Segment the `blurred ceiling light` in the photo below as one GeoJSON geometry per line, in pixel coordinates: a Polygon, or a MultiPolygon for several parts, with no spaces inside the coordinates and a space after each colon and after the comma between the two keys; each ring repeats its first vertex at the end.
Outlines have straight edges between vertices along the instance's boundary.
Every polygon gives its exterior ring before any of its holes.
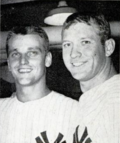
{"type": "Polygon", "coordinates": [[[44,24],[45,23],[49,25],[59,26],[63,25],[63,24],[67,17],[73,13],[77,12],[77,10],[75,8],[69,7],[68,6],[66,2],[67,1],[61,0],[63,1],[59,1],[58,7],[50,11],[49,12],[47,16],[44,20],[44,24]]]}

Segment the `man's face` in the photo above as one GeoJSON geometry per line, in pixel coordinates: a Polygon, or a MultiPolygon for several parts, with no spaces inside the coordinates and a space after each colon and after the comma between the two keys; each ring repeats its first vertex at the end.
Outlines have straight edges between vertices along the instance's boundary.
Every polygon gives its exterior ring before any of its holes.
{"type": "Polygon", "coordinates": [[[99,74],[101,72],[105,65],[106,60],[105,51],[103,46],[101,43],[99,35],[97,33],[97,29],[84,23],[79,23],[75,24],[70,27],[63,32],[63,42],[62,46],[63,50],[63,59],[65,64],[67,68],[71,73],[74,78],[80,81],[87,81],[93,78],[99,74]]]}
{"type": "Polygon", "coordinates": [[[26,35],[16,35],[12,36],[8,43],[9,47],[9,53],[8,62],[9,70],[11,71],[16,83],[18,84],[25,85],[32,85],[38,82],[44,78],[45,76],[45,67],[47,63],[47,58],[49,59],[51,59],[47,57],[50,56],[50,52],[46,54],[44,46],[44,40],[39,37],[39,35],[35,34],[30,34],[26,35]]]}

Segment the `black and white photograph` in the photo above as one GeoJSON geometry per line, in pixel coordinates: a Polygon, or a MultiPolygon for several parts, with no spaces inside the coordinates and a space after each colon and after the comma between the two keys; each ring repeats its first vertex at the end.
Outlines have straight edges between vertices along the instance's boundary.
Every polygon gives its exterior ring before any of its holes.
{"type": "Polygon", "coordinates": [[[120,143],[120,1],[107,1],[77,0],[1,0],[0,19],[0,143],[120,143]]]}

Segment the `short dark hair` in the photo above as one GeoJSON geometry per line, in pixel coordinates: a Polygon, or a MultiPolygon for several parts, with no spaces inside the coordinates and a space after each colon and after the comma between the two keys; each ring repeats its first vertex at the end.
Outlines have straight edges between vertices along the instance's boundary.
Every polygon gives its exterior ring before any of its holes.
{"type": "Polygon", "coordinates": [[[111,35],[110,26],[109,22],[108,22],[103,14],[87,13],[88,14],[84,13],[86,14],[79,13],[75,13],[71,15],[66,19],[66,20],[63,26],[62,35],[64,31],[64,30],[69,28],[72,24],[79,23],[85,23],[89,25],[96,25],[99,31],[98,35],[101,37],[101,42],[104,46],[105,41],[110,38],[111,35]]]}
{"type": "Polygon", "coordinates": [[[49,39],[45,31],[39,26],[16,26],[12,28],[13,29],[9,31],[8,34],[6,42],[6,47],[7,57],[9,54],[9,47],[8,43],[11,37],[16,34],[26,35],[29,34],[37,34],[41,37],[40,38],[44,39],[45,43],[45,47],[44,45],[46,51],[49,51],[49,39]]]}

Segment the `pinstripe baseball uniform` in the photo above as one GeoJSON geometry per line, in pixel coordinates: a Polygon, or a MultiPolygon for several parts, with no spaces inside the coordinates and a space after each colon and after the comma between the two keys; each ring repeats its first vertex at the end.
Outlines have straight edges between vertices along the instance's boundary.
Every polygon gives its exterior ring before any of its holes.
{"type": "Polygon", "coordinates": [[[80,122],[78,130],[77,129],[79,136],[79,141],[85,130],[85,126],[88,134],[87,136],[91,139],[93,143],[120,143],[120,75],[116,75],[111,78],[103,83],[104,84],[99,85],[88,91],[83,94],[79,100],[79,106],[80,104],[79,110],[80,108],[79,116],[80,122]],[[83,122],[83,123],[81,122],[82,120],[83,122]]]}
{"type": "Polygon", "coordinates": [[[73,134],[77,125],[78,125],[77,120],[78,106],[78,102],[56,92],[52,91],[50,94],[38,100],[31,101],[27,102],[24,103],[19,101],[15,95],[15,92],[14,94],[11,98],[1,99],[0,102],[0,143],[55,143],[59,143],[59,141],[64,143],[73,143],[73,134]]]}

